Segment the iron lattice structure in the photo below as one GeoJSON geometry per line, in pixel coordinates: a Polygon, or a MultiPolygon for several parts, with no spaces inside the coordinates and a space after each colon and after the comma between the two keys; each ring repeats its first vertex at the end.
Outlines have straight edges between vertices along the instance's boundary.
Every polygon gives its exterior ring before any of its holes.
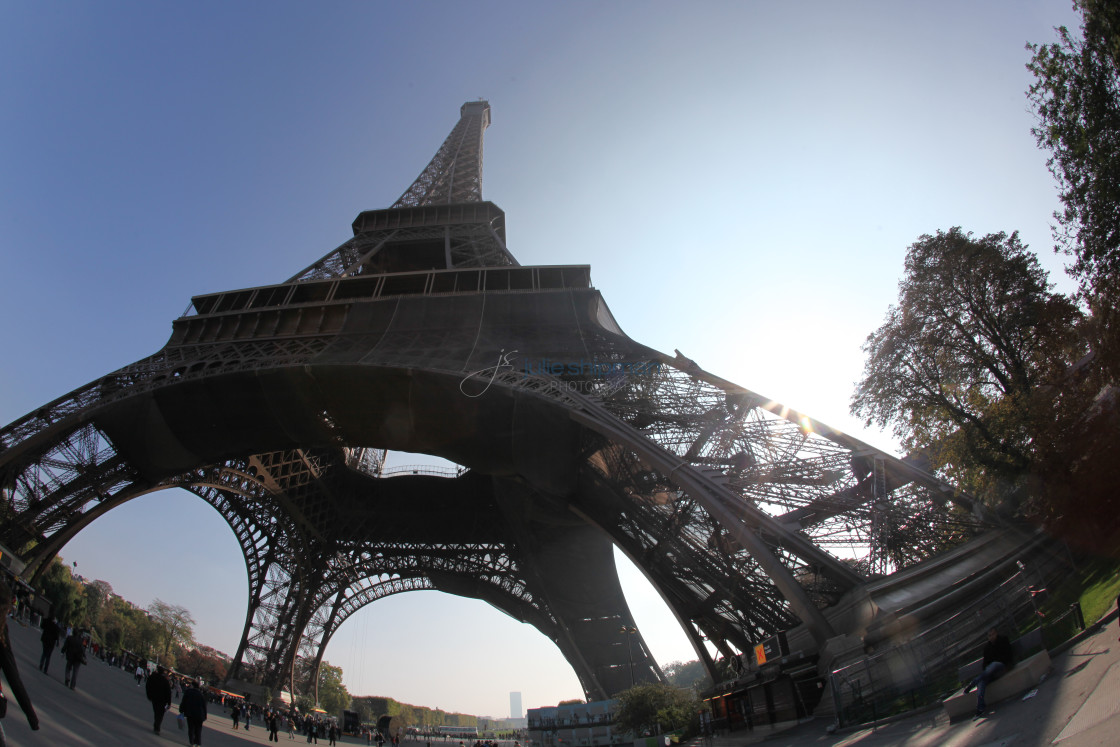
{"type": "Polygon", "coordinates": [[[616,545],[642,568],[683,626],[709,670],[772,633],[803,623],[819,644],[836,633],[821,610],[869,577],[904,567],[969,537],[980,523],[970,502],[908,460],[895,458],[705,371],[687,358],[662,354],[630,339],[619,328],[584,266],[519,266],[505,245],[504,213],[481,197],[482,134],[491,116],[486,102],[470,102],[435,158],[391,209],[362,212],[353,224],[354,237],[284,283],[194,297],[163,349],[44,406],[0,430],[1,542],[22,552],[35,575],[89,522],[139,495],[176,486],[191,491],[214,507],[232,527],[246,559],[250,601],[231,676],[253,678],[274,688],[292,684],[297,672],[316,673],[332,636],[355,610],[391,594],[428,588],[483,600],[548,635],[572,665],[589,698],[600,699],[661,674],[639,633],[632,666],[621,628],[634,626],[613,565],[616,545]],[[452,473],[383,470],[386,449],[433,454],[463,466],[452,473]]]}

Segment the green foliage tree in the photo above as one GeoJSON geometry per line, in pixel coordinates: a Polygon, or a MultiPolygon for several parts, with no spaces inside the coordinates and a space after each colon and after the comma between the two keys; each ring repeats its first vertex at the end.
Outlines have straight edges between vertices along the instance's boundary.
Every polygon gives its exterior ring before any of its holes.
{"type": "Polygon", "coordinates": [[[121,650],[119,649],[138,651],[138,636],[140,619],[146,620],[146,615],[140,614],[136,607],[117,595],[113,595],[108,600],[103,611],[99,630],[101,642],[112,650],[121,650]]]}
{"type": "Polygon", "coordinates": [[[55,558],[38,581],[38,591],[51,603],[51,614],[57,617],[62,625],[81,625],[86,619],[86,599],[82,586],[72,575],[70,568],[55,558]]]}
{"type": "Polygon", "coordinates": [[[1077,258],[1071,270],[1091,286],[1103,279],[1120,275],[1120,95],[1120,5],[1102,0],[1074,0],[1082,14],[1081,39],[1062,26],[1058,30],[1060,43],[1027,46],[1034,55],[1027,67],[1036,77],[1027,94],[1038,115],[1038,124],[1032,131],[1039,145],[1051,153],[1047,164],[1058,182],[1063,209],[1056,213],[1058,247],[1077,258]]]}
{"type": "Polygon", "coordinates": [[[704,665],[698,659],[687,662],[675,661],[664,666],[663,671],[669,683],[677,687],[690,689],[698,692],[714,684],[704,665]]]}
{"type": "Polygon", "coordinates": [[[648,733],[654,735],[688,727],[698,719],[699,706],[696,694],[688,689],[662,683],[652,683],[639,685],[617,694],[618,704],[615,714],[615,721],[621,727],[639,736],[648,733]]]}
{"type": "Polygon", "coordinates": [[[1040,147],[1049,152],[1048,167],[1057,181],[1062,208],[1055,213],[1055,248],[1075,258],[1069,270],[1080,281],[1081,297],[1092,315],[1084,330],[1095,355],[1094,367],[1102,379],[1098,386],[1115,385],[1120,377],[1120,6],[1112,0],[1074,0],[1083,17],[1080,38],[1064,27],[1058,28],[1059,43],[1027,46],[1034,55],[1027,67],[1036,78],[1027,93],[1039,119],[1032,131],[1040,147]]]}
{"type": "Polygon", "coordinates": [[[342,682],[343,670],[324,661],[320,667],[318,689],[320,707],[332,715],[341,716],[342,710],[350,708],[351,696],[342,682]]]}
{"type": "Polygon", "coordinates": [[[83,594],[88,617],[92,624],[97,625],[101,620],[102,614],[113,592],[112,586],[108,582],[100,580],[96,580],[84,586],[83,594]]]}
{"type": "Polygon", "coordinates": [[[1084,353],[1075,328],[1081,316],[1069,298],[1051,292],[1047,274],[1015,234],[991,234],[978,239],[958,228],[923,236],[908,249],[898,305],[889,309],[886,322],[866,339],[867,363],[851,404],[851,411],[871,425],[891,426],[907,450],[923,450],[930,455],[934,468],[943,470],[971,492],[995,499],[1025,487],[1043,455],[1038,452],[1047,439],[1041,439],[1059,404],[1054,391],[1063,384],[1070,365],[1084,353]]]}
{"type": "Polygon", "coordinates": [[[156,622],[150,618],[146,611],[125,601],[118,609],[123,633],[122,637],[123,647],[127,650],[145,657],[152,657],[160,654],[160,644],[162,640],[162,632],[156,622]]]}
{"type": "Polygon", "coordinates": [[[1086,351],[1085,317],[1069,298],[1051,292],[1046,274],[1014,234],[995,234],[976,239],[957,228],[920,238],[909,250],[897,305],[889,310],[885,324],[869,336],[863,350],[869,355],[850,408],[869,424],[890,425],[907,450],[925,452],[932,466],[973,494],[1037,522],[1076,547],[1095,553],[1114,554],[1120,543],[1120,446],[1120,392],[1086,351]]]}
{"type": "Polygon", "coordinates": [[[389,711],[389,703],[391,699],[379,696],[365,696],[361,700],[369,710],[371,715],[371,720],[375,719],[383,715],[388,715],[389,711]]]}
{"type": "Polygon", "coordinates": [[[412,726],[431,727],[445,725],[478,726],[478,720],[476,716],[448,713],[441,710],[401,703],[391,698],[380,696],[360,696],[352,698],[350,710],[355,710],[362,714],[363,722],[372,722],[383,715],[391,715],[394,720],[394,726],[412,726]]]}

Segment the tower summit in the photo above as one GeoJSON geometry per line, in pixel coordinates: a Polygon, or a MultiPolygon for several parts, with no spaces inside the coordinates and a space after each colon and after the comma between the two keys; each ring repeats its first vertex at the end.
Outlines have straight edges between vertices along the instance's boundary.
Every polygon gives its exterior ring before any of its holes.
{"type": "Polygon", "coordinates": [[[424,205],[450,204],[482,201],[482,162],[484,130],[490,125],[490,107],[487,101],[480,101],[463,104],[459,121],[428,165],[404,194],[394,203],[393,208],[414,207],[424,205]]]}
{"type": "Polygon", "coordinates": [[[482,168],[483,134],[490,121],[490,106],[485,100],[462,105],[460,119],[428,165],[390,209],[363,211],[353,222],[354,237],[293,277],[288,282],[428,270],[518,265],[505,246],[505,215],[495,204],[482,200],[482,168]]]}

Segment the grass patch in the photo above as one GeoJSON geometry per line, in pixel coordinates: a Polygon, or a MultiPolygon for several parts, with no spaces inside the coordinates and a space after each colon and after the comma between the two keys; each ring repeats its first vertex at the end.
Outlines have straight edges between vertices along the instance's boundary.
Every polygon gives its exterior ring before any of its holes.
{"type": "Polygon", "coordinates": [[[1068,575],[1052,590],[1048,599],[1039,607],[1047,619],[1053,620],[1066,613],[1073,602],[1080,601],[1086,625],[1091,625],[1110,611],[1117,604],[1117,596],[1120,592],[1120,559],[1094,557],[1079,561],[1068,575]]]}
{"type": "Polygon", "coordinates": [[[1086,588],[1082,594],[1080,599],[1084,616],[1087,624],[1094,623],[1110,611],[1117,603],[1117,598],[1120,593],[1120,562],[1110,561],[1112,565],[1112,571],[1111,578],[1101,578],[1086,588]]]}

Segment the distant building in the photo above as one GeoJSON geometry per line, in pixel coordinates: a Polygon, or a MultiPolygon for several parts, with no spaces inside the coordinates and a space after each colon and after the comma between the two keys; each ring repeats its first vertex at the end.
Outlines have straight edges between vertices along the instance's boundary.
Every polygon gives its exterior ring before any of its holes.
{"type": "Polygon", "coordinates": [[[526,718],[515,719],[509,718],[496,719],[488,717],[478,717],[478,726],[480,733],[489,736],[494,736],[503,732],[510,732],[522,730],[526,729],[526,718]]]}
{"type": "Polygon", "coordinates": [[[618,701],[613,700],[579,703],[528,710],[528,737],[529,747],[606,747],[610,745],[630,744],[634,739],[629,732],[618,730],[614,723],[614,711],[618,701]]]}
{"type": "Polygon", "coordinates": [[[519,719],[523,718],[522,701],[522,696],[521,692],[510,692],[510,715],[511,719],[519,719]]]}

